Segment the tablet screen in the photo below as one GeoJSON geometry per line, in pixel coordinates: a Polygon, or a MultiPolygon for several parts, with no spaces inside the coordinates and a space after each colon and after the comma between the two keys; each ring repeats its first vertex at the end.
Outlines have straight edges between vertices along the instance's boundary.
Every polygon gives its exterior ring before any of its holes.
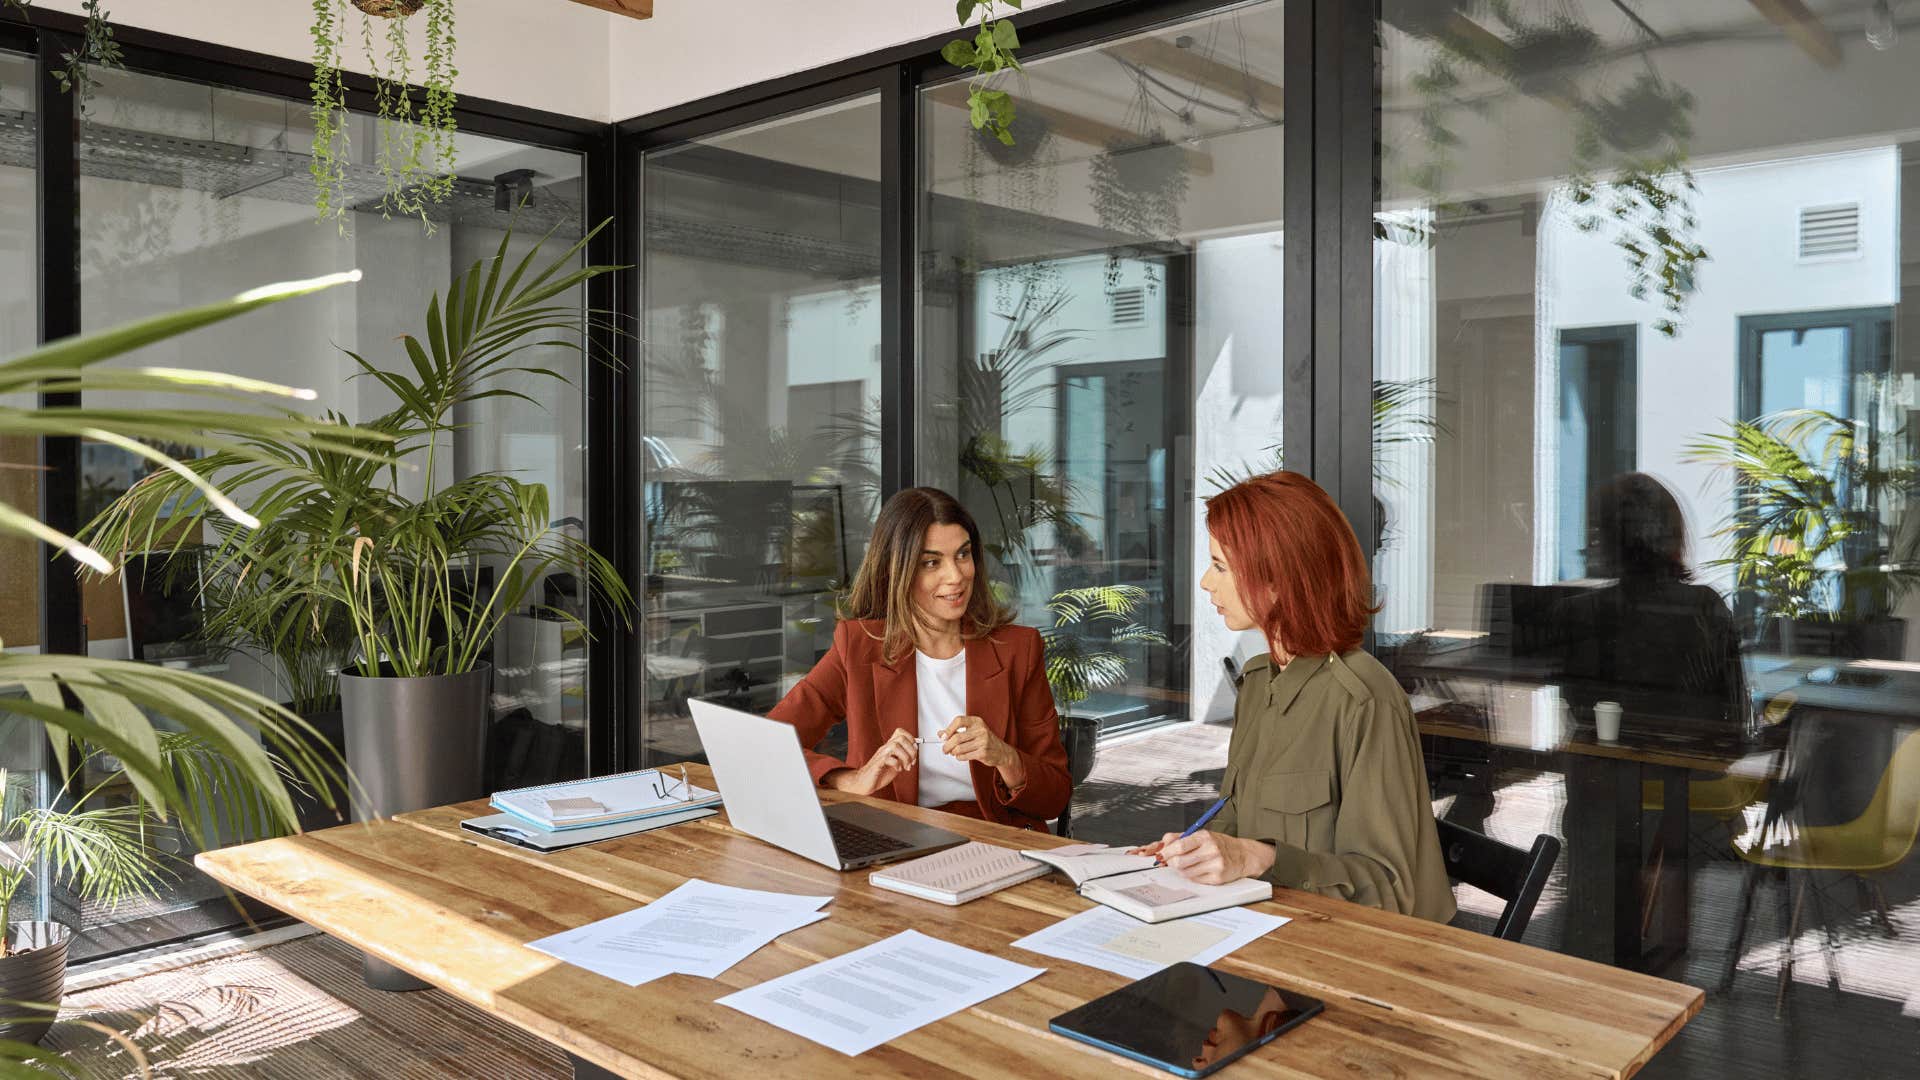
{"type": "Polygon", "coordinates": [[[1052,1030],[1185,1075],[1198,1076],[1269,1040],[1321,1010],[1320,1000],[1191,963],[1178,963],[1053,1019],[1052,1030]]]}

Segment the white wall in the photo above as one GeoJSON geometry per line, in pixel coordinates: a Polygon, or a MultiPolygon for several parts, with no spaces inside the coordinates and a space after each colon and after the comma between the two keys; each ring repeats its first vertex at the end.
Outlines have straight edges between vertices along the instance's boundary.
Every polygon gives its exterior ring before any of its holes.
{"type": "Polygon", "coordinates": [[[1196,248],[1193,471],[1191,494],[1180,493],[1192,517],[1193,543],[1189,556],[1193,642],[1190,654],[1191,717],[1215,721],[1232,715],[1235,693],[1219,661],[1229,654],[1239,663],[1268,650],[1260,633],[1228,631],[1197,584],[1210,561],[1203,499],[1222,489],[1216,475],[1223,472],[1239,476],[1271,466],[1272,448],[1282,442],[1283,374],[1281,355],[1284,327],[1281,308],[1274,300],[1281,292],[1285,256],[1279,231],[1200,241],[1196,248]]]}
{"type": "MultiPolygon", "coordinates": [[[[651,20],[611,19],[611,116],[624,119],[951,30],[958,33],[953,0],[843,0],[827,9],[786,0],[661,0],[651,20]]],[[[1028,0],[1024,8],[1031,11],[1053,0],[1028,0]]]]}
{"type": "MultiPolygon", "coordinates": [[[[1680,502],[1687,520],[1689,557],[1703,580],[1725,591],[1731,588],[1730,570],[1700,566],[1717,555],[1721,542],[1710,538],[1733,508],[1726,478],[1710,465],[1686,462],[1687,447],[1705,433],[1723,431],[1737,409],[1738,325],[1741,316],[1899,304],[1899,152],[1890,146],[1861,152],[1800,158],[1698,172],[1698,240],[1713,256],[1699,271],[1698,288],[1689,298],[1680,334],[1670,339],[1650,329],[1660,312],[1656,301],[1635,301],[1623,287],[1625,270],[1609,230],[1581,234],[1565,216],[1548,215],[1541,227],[1543,341],[1553,341],[1562,328],[1639,323],[1637,456],[1642,469],[1662,481],[1680,502]],[[1858,258],[1802,262],[1796,250],[1798,213],[1801,207],[1858,201],[1863,251],[1858,258]]],[[[1535,507],[1536,529],[1543,535],[1554,526],[1555,507],[1544,503],[1535,507]]],[[[1541,444],[1541,462],[1552,461],[1553,447],[1541,444]]],[[[1542,426],[1537,438],[1551,440],[1551,426],[1542,426]]]]}
{"type": "MultiPolygon", "coordinates": [[[[609,120],[609,25],[638,21],[562,0],[459,0],[456,12],[456,92],[599,121],[609,120]]],[[[113,0],[108,10],[115,23],[306,62],[311,62],[310,5],[296,0],[113,0]]],[[[84,0],[34,0],[37,8],[79,13],[84,0]]],[[[350,23],[350,41],[357,40],[357,24],[350,23]]],[[[719,48],[720,36],[706,43],[709,50],[719,48]]],[[[788,4],[797,16],[808,9],[788,4]]],[[[708,1],[700,8],[729,6],[708,1]]],[[[363,70],[363,65],[348,62],[349,69],[363,70]]]]}

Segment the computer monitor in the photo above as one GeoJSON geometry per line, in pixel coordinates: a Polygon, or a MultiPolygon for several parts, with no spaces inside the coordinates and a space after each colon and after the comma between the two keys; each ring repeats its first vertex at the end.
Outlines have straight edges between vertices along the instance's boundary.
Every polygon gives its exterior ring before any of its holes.
{"type": "Polygon", "coordinates": [[[842,486],[835,484],[797,484],[789,481],[671,480],[650,483],[647,506],[653,549],[648,562],[654,571],[713,584],[745,586],[761,591],[816,592],[847,584],[851,576],[851,556],[842,486]]]}
{"type": "Polygon", "coordinates": [[[200,636],[204,625],[205,603],[200,556],[192,551],[171,552],[155,551],[127,556],[121,570],[124,609],[131,659],[148,662],[195,661],[208,658],[212,651],[200,636]]]}

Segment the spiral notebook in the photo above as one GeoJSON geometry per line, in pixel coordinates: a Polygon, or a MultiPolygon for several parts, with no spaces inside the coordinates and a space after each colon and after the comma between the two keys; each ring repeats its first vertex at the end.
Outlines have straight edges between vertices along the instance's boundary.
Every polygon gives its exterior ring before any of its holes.
{"type": "Polygon", "coordinates": [[[543,830],[560,831],[620,823],[718,805],[721,800],[719,793],[690,784],[675,770],[646,769],[626,773],[496,792],[490,799],[492,807],[543,830]]]}
{"type": "Polygon", "coordinates": [[[1018,851],[978,842],[969,843],[872,872],[868,879],[874,886],[954,906],[1043,875],[1049,871],[1050,867],[1026,858],[1018,851]]]}

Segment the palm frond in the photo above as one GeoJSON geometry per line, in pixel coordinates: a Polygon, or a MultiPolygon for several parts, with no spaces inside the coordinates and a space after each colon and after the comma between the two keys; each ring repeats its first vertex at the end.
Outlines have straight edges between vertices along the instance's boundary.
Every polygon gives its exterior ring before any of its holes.
{"type": "MultiPolygon", "coordinates": [[[[13,715],[32,720],[118,758],[142,801],[164,819],[171,817],[198,845],[205,846],[210,833],[196,803],[186,792],[197,790],[192,779],[183,787],[177,771],[184,757],[164,745],[155,725],[164,724],[199,740],[207,754],[221,755],[232,769],[232,778],[252,787],[268,824],[289,831],[297,828],[297,813],[282,777],[291,776],[312,787],[325,806],[333,806],[332,790],[344,777],[342,760],[307,722],[268,699],[236,685],[190,672],[138,663],[53,654],[9,654],[0,657],[0,683],[21,685],[27,696],[0,696],[0,716],[13,715]],[[84,707],[79,712],[66,706],[69,696],[84,707]]],[[[63,772],[68,771],[71,751],[63,738],[52,743],[63,772]]]]}
{"type": "MultiPolygon", "coordinates": [[[[157,474],[132,487],[90,525],[82,536],[109,548],[183,553],[188,539],[212,534],[203,569],[217,607],[208,630],[272,653],[298,680],[304,700],[332,700],[331,668],[356,652],[361,674],[427,675],[471,670],[509,612],[521,611],[544,577],[562,571],[580,575],[593,599],[625,619],[633,599],[609,560],[553,526],[549,492],[494,472],[443,480],[439,462],[461,406],[502,397],[534,400],[500,381],[509,376],[566,381],[554,368],[525,360],[532,348],[557,348],[595,356],[579,307],[556,299],[616,267],[583,265],[580,256],[598,228],[556,256],[544,247],[551,233],[514,261],[510,230],[490,257],[477,260],[428,302],[422,332],[399,337],[397,363],[348,351],[358,377],[379,382],[399,403],[364,427],[391,449],[388,461],[372,457],[352,434],[322,445],[236,431],[224,451],[190,463],[184,473],[157,474]],[[248,510],[264,523],[259,529],[232,528],[205,494],[207,487],[254,492],[248,510]]],[[[588,327],[610,325],[603,313],[588,310],[588,327]]]]}
{"type": "Polygon", "coordinates": [[[150,820],[142,805],[133,804],[64,811],[47,808],[33,808],[13,823],[26,849],[45,857],[51,869],[79,895],[113,908],[130,899],[155,894],[178,878],[163,862],[153,857],[150,820]]]}

